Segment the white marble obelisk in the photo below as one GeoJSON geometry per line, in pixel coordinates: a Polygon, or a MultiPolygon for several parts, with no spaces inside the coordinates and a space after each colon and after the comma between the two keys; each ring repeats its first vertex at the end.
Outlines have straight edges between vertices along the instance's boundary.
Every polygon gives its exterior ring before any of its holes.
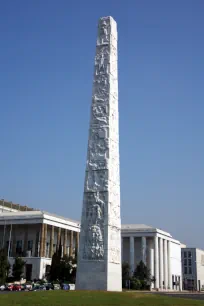
{"type": "Polygon", "coordinates": [[[104,17],[99,19],[94,72],[94,77],[92,99],[87,158],[81,226],[78,260],[76,283],[76,289],[118,291],[122,291],[121,268],[121,229],[120,206],[120,185],[119,162],[119,144],[118,109],[118,86],[117,31],[117,25],[112,17],[104,17]]]}

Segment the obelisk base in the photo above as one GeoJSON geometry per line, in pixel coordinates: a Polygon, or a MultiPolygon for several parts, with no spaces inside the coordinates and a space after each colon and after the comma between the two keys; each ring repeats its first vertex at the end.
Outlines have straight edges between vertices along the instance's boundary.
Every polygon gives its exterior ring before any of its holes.
{"type": "Polygon", "coordinates": [[[91,261],[87,262],[81,262],[80,265],[79,273],[77,273],[76,288],[76,290],[88,290],[113,291],[118,292],[122,291],[121,274],[121,265],[111,263],[108,265],[108,269],[106,269],[105,264],[104,262],[98,262],[91,261]]]}

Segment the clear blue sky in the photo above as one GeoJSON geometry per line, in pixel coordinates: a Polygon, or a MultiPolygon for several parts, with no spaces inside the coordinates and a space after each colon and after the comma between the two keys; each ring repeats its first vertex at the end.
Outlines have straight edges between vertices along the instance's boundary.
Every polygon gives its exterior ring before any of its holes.
{"type": "Polygon", "coordinates": [[[89,113],[91,98],[97,23],[99,17],[112,15],[118,23],[119,39],[119,91],[121,174],[121,206],[123,223],[143,223],[161,228],[170,232],[176,238],[193,246],[204,248],[204,198],[203,194],[204,172],[204,95],[203,91],[204,69],[204,21],[203,17],[204,0],[174,0],[170,1],[156,0],[102,0],[75,1],[61,0],[22,0],[20,1],[1,1],[0,6],[0,123],[0,198],[42,209],[75,219],[80,219],[81,215],[84,175],[88,135],[89,113]]]}

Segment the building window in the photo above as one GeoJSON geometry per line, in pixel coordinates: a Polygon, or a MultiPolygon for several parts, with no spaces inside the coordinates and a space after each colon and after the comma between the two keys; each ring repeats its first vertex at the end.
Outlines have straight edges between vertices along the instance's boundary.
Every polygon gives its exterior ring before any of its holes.
{"type": "Polygon", "coordinates": [[[28,243],[28,251],[32,251],[33,247],[33,240],[29,240],[28,243]]]}
{"type": "Polygon", "coordinates": [[[188,265],[191,266],[192,264],[192,263],[191,259],[188,259],[188,265]]]}
{"type": "Polygon", "coordinates": [[[192,256],[191,251],[189,251],[188,254],[188,258],[191,258],[192,256]]]}
{"type": "Polygon", "coordinates": [[[184,266],[187,266],[187,259],[185,257],[184,262],[184,266]]]}
{"type": "Polygon", "coordinates": [[[192,269],[193,268],[189,267],[189,272],[188,270],[189,274],[192,274],[192,269]]]}
{"type": "Polygon", "coordinates": [[[22,240],[18,240],[16,244],[16,255],[18,256],[22,256],[22,240]]]}
{"type": "Polygon", "coordinates": [[[187,274],[187,267],[184,267],[184,274],[187,274]]]}
{"type": "Polygon", "coordinates": [[[49,277],[51,268],[51,265],[46,265],[45,274],[45,276],[49,277]]]}
{"type": "Polygon", "coordinates": [[[50,245],[47,241],[46,246],[46,257],[49,258],[50,245]]]}
{"type": "Polygon", "coordinates": [[[187,253],[188,252],[184,251],[184,258],[187,258],[187,253]]]}

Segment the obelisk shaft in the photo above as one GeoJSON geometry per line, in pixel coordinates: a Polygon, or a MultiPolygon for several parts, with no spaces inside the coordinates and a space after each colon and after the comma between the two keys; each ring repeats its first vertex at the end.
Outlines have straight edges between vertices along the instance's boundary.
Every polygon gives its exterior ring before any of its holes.
{"type": "Polygon", "coordinates": [[[121,230],[120,207],[120,185],[119,162],[119,139],[118,116],[118,83],[117,52],[117,26],[112,17],[104,17],[99,20],[95,62],[90,124],[84,192],[78,260],[76,285],[76,289],[101,290],[121,291],[121,230]]]}

